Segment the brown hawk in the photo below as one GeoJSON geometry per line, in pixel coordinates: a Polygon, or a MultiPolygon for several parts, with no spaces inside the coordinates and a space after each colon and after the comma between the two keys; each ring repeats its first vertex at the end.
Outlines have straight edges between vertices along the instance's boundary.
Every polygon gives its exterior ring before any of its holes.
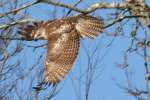
{"type": "Polygon", "coordinates": [[[48,40],[47,51],[47,55],[45,63],[44,74],[44,82],[47,83],[56,84],[60,82],[70,70],[73,65],[78,54],[80,43],[80,37],[85,37],[94,38],[101,32],[102,32],[103,27],[103,23],[102,19],[100,19],[93,17],[89,15],[79,14],[79,15],[71,17],[66,17],[58,20],[54,20],[45,22],[36,22],[31,25],[24,25],[26,26],[22,28],[21,31],[25,39],[29,40],[34,39],[46,39],[48,40]]]}

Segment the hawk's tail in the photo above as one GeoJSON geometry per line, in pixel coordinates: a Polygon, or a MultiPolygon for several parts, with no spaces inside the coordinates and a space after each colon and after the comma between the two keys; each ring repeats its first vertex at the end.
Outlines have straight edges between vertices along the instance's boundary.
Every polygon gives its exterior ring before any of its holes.
{"type": "Polygon", "coordinates": [[[81,14],[77,16],[77,19],[76,26],[75,26],[78,32],[79,32],[82,37],[84,37],[95,38],[101,31],[102,33],[103,28],[103,24],[104,26],[102,19],[98,19],[98,18],[87,15],[86,15],[81,14]]]}

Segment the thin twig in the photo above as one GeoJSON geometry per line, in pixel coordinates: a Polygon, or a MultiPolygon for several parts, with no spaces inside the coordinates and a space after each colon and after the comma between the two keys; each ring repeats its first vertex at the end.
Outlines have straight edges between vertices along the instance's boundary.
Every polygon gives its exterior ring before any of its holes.
{"type": "Polygon", "coordinates": [[[35,4],[37,4],[39,2],[36,0],[31,3],[27,5],[25,5],[20,8],[11,10],[10,12],[7,12],[3,14],[0,14],[0,18],[1,18],[10,14],[13,13],[17,12],[24,9],[34,5],[35,4]]]}
{"type": "Polygon", "coordinates": [[[115,20],[109,24],[103,27],[106,28],[107,28],[117,23],[118,22],[120,22],[125,19],[130,18],[145,17],[144,15],[135,15],[137,16],[133,15],[130,15],[126,16],[121,16],[119,17],[115,20]]]}
{"type": "Polygon", "coordinates": [[[25,19],[23,20],[15,21],[11,23],[2,25],[0,25],[0,29],[9,27],[14,25],[21,24],[29,22],[33,22],[33,20],[31,19],[25,19]]]}

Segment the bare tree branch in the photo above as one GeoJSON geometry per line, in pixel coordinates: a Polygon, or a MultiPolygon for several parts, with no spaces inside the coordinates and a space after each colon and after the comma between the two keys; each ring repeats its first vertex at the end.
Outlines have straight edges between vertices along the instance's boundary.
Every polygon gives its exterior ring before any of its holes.
{"type": "Polygon", "coordinates": [[[87,13],[85,14],[90,13],[98,9],[127,9],[129,6],[129,4],[124,2],[125,3],[115,3],[117,2],[111,3],[96,3],[85,9],[80,9],[75,7],[71,5],[58,2],[55,2],[51,0],[41,0],[41,2],[53,5],[66,8],[71,9],[78,12],[83,13],[87,13]]]}
{"type": "Polygon", "coordinates": [[[29,7],[34,5],[38,3],[38,1],[36,0],[31,3],[26,5],[25,5],[20,8],[11,10],[12,11],[2,14],[0,14],[0,18],[1,18],[8,15],[8,14],[15,13],[19,11],[29,7]]]}

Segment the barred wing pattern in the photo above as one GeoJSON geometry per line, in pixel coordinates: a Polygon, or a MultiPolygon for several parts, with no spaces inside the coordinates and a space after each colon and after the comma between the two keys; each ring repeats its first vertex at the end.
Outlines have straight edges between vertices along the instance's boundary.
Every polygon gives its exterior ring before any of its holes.
{"type": "MultiPolygon", "coordinates": [[[[77,32],[74,30],[73,30],[69,33],[64,34],[57,40],[60,41],[60,42],[61,43],[57,42],[58,43],[58,47],[53,47],[55,48],[52,48],[57,51],[51,51],[53,50],[52,49],[49,49],[48,50],[47,59],[45,65],[45,82],[47,83],[51,82],[50,83],[56,84],[57,83],[64,78],[64,76],[68,73],[72,66],[77,56],[79,48],[79,35],[75,33],[77,32]],[[52,52],[56,52],[58,51],[59,52],[60,50],[60,54],[54,55],[56,54],[52,52]],[[58,49],[56,50],[56,48],[58,49]]],[[[52,40],[48,40],[48,48],[51,48],[53,44],[53,41],[52,40]]],[[[56,46],[56,45],[57,44],[53,45],[56,46]]]]}
{"type": "Polygon", "coordinates": [[[66,17],[62,19],[49,21],[45,22],[40,22],[34,23],[31,25],[27,25],[21,29],[21,31],[25,39],[29,40],[33,39],[37,39],[41,38],[46,39],[48,40],[47,53],[47,58],[46,56],[44,75],[45,73],[44,81],[45,83],[56,84],[60,82],[66,75],[70,70],[73,65],[78,54],[80,43],[80,37],[84,37],[95,38],[101,31],[102,33],[103,25],[102,19],[100,19],[87,15],[81,14],[76,16],[70,17],[66,17]]]}

